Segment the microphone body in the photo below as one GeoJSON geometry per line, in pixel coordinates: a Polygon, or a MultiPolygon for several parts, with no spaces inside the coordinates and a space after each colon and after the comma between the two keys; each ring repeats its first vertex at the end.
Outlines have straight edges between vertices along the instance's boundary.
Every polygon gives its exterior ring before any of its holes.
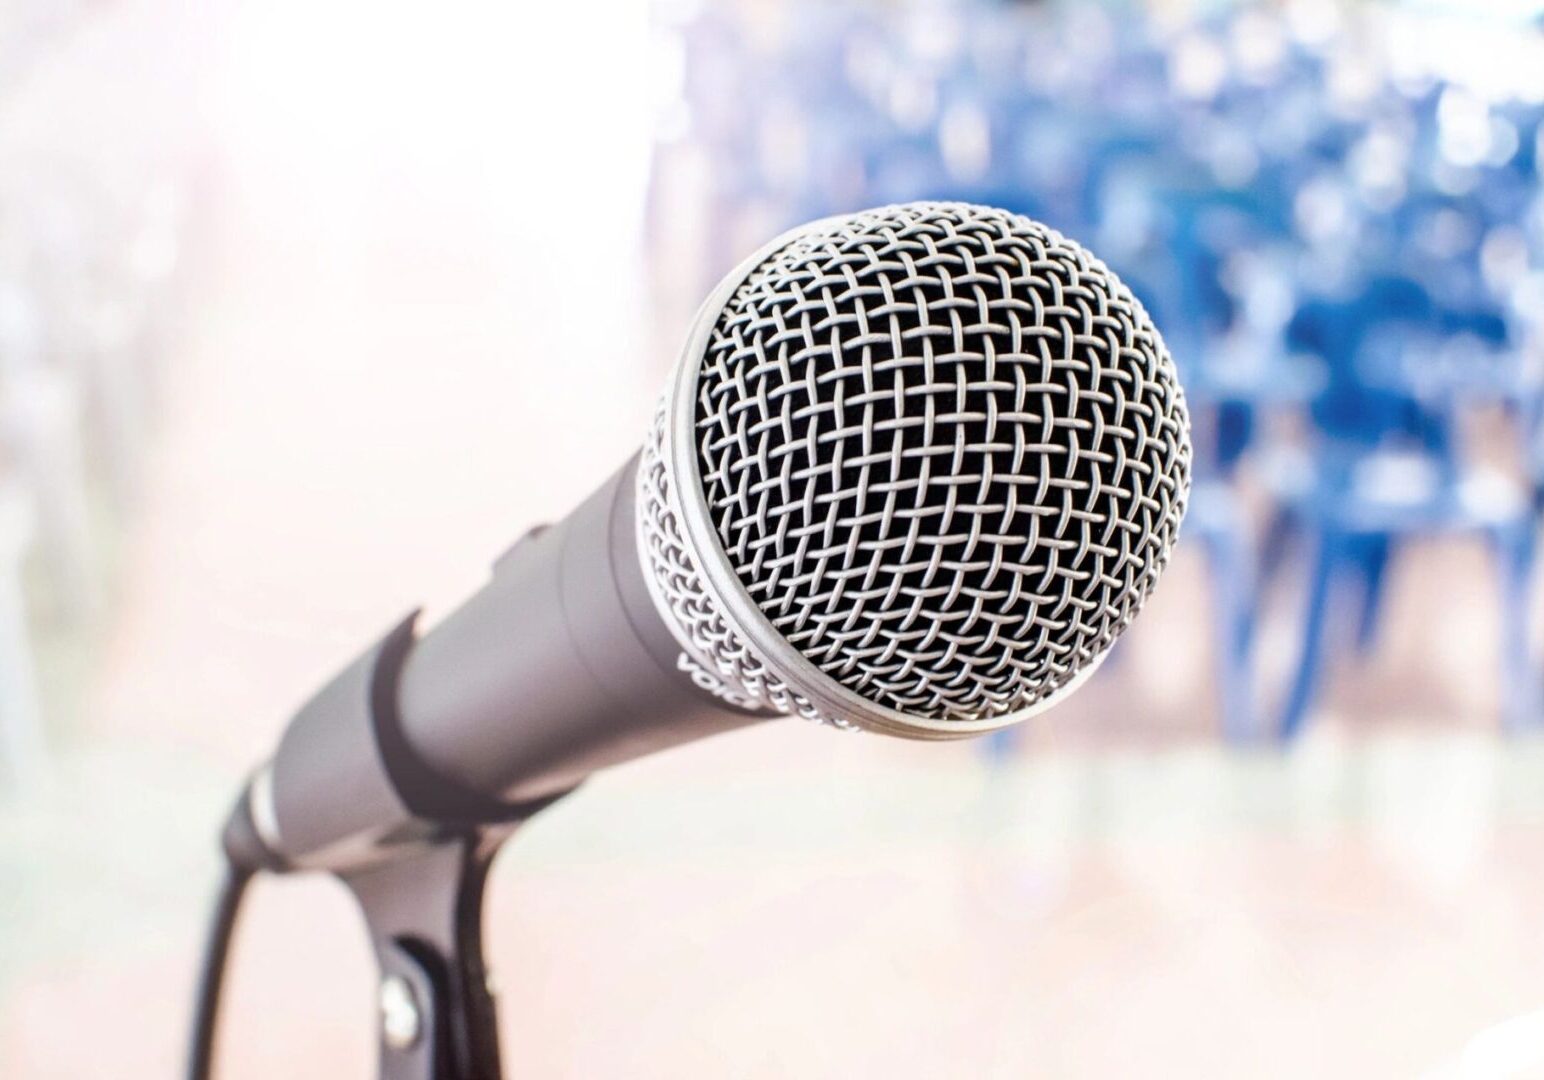
{"type": "Polygon", "coordinates": [[[491,583],[422,639],[407,657],[400,680],[399,706],[404,740],[428,768],[458,786],[511,803],[527,803],[568,790],[596,770],[771,715],[737,709],[696,685],[679,663],[681,650],[648,591],[637,549],[635,457],[564,520],[525,536],[497,562],[491,583]]]}
{"type": "Polygon", "coordinates": [[[430,839],[444,823],[483,822],[527,815],[601,768],[765,719],[772,713],[739,707],[697,685],[680,663],[681,651],[650,595],[636,546],[636,456],[564,519],[530,531],[496,561],[489,583],[419,639],[412,615],[303,705],[287,729],[271,763],[257,775],[241,808],[238,845],[250,861],[285,867],[345,869],[376,861],[401,844],[430,839]]]}

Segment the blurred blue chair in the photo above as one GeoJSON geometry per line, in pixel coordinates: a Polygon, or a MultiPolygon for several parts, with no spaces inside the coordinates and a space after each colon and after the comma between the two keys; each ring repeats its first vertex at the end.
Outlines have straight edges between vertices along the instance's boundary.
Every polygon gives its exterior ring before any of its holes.
{"type": "Polygon", "coordinates": [[[1361,601],[1353,641],[1363,653],[1375,642],[1387,566],[1400,543],[1418,536],[1473,532],[1487,541],[1497,562],[1502,644],[1501,669],[1504,717],[1509,728],[1521,727],[1537,718],[1538,690],[1527,641],[1527,587],[1533,573],[1534,533],[1528,500],[1499,477],[1480,472],[1464,463],[1451,409],[1430,400],[1409,365],[1465,323],[1456,313],[1440,311],[1420,284],[1405,277],[1381,277],[1347,300],[1311,302],[1300,310],[1288,332],[1292,345],[1325,358],[1329,384],[1310,409],[1317,436],[1313,474],[1305,489],[1291,495],[1291,512],[1314,546],[1298,664],[1280,718],[1279,734],[1289,740],[1302,729],[1326,674],[1332,600],[1343,585],[1358,585],[1361,601]]]}

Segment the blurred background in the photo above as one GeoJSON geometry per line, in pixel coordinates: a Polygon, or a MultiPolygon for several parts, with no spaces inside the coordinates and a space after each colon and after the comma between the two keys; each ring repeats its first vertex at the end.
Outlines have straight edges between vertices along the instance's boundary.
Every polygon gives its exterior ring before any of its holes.
{"type": "MultiPolygon", "coordinates": [[[[1061,709],[984,743],[919,746],[783,722],[692,746],[603,775],[532,823],[497,864],[488,929],[513,1077],[1544,1076],[1544,614],[1535,540],[1544,491],[1544,32],[1538,1],[992,2],[761,0],[553,5],[21,0],[0,9],[0,1075],[17,1080],[175,1075],[225,806],[306,694],[416,604],[441,614],[482,582],[490,560],[530,524],[564,514],[636,448],[695,306],[723,273],[779,230],[822,215],[931,196],[995,203],[1042,219],[1096,250],[1148,304],[1181,368],[1195,424],[1197,481],[1181,544],[1160,592],[1091,685],[1061,709]]],[[[352,901],[329,880],[262,881],[244,918],[223,1034],[227,1078],[372,1076],[372,962],[352,901]]]]}

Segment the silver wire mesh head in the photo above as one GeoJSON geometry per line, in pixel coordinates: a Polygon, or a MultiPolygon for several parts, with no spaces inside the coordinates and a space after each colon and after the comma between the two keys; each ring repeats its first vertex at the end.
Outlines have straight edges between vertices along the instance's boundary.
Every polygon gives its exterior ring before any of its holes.
{"type": "Polygon", "coordinates": [[[1041,224],[1004,211],[965,204],[916,202],[819,222],[774,241],[728,278],[704,306],[659,411],[640,466],[640,536],[646,575],[683,648],[682,667],[719,694],[836,724],[942,739],[1006,726],[1056,702],[1090,674],[1154,588],[1177,534],[1188,493],[1190,450],[1186,409],[1170,356],[1142,306],[1110,271],[1080,246],[1041,224]]]}

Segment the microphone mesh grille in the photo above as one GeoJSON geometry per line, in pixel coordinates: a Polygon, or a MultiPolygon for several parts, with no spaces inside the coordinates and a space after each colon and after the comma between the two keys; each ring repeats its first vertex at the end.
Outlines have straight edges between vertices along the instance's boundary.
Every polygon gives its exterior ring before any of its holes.
{"type": "Polygon", "coordinates": [[[707,511],[739,583],[778,633],[821,672],[871,703],[930,720],[981,720],[1017,712],[1046,700],[1097,659],[1132,621],[1165,565],[1185,508],[1190,455],[1185,404],[1167,351],[1138,300],[1096,258],[1049,228],[1003,211],[957,203],[884,207],[795,238],[752,271],[716,318],[698,374],[693,430],[707,511]]]}

